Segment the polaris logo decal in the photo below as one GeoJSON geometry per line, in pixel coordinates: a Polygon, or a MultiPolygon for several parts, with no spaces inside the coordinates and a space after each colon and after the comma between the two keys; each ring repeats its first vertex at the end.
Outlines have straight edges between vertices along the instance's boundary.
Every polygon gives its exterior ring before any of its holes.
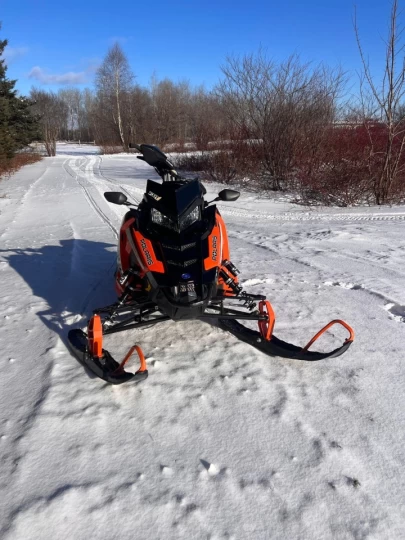
{"type": "Polygon", "coordinates": [[[217,261],[217,236],[214,235],[212,239],[212,260],[217,261]]]}
{"type": "Polygon", "coordinates": [[[148,191],[148,195],[155,199],[156,201],[160,201],[162,198],[163,197],[159,196],[156,194],[150,191],[149,193],[148,191]]]}
{"type": "Polygon", "coordinates": [[[144,239],[142,239],[140,243],[144,254],[147,262],[148,266],[152,266],[154,263],[154,262],[149,251],[146,243],[144,239]]]}

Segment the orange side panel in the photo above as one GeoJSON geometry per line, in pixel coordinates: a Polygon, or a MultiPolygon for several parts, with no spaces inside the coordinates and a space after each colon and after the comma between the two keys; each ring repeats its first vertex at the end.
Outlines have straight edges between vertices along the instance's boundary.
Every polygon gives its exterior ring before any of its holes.
{"type": "Polygon", "coordinates": [[[204,269],[209,270],[221,265],[222,260],[221,255],[221,244],[222,240],[221,235],[221,230],[217,222],[213,228],[211,233],[208,238],[208,244],[209,252],[208,257],[204,259],[204,269]]]}
{"type": "Polygon", "coordinates": [[[216,222],[208,239],[209,256],[204,260],[204,269],[209,270],[216,267],[221,266],[223,260],[230,259],[228,238],[225,223],[217,210],[216,215],[216,222]]]}
{"type": "Polygon", "coordinates": [[[139,254],[142,259],[144,266],[145,271],[151,271],[159,273],[164,273],[164,266],[162,262],[158,260],[154,251],[153,246],[151,241],[146,238],[138,231],[133,231],[134,236],[136,241],[136,245],[139,254]]]}
{"type": "Polygon", "coordinates": [[[130,266],[130,260],[131,246],[127,239],[127,235],[126,233],[128,229],[130,229],[135,221],[135,218],[131,218],[122,224],[120,231],[120,236],[118,258],[118,262],[123,271],[127,271],[130,266]]]}
{"type": "Polygon", "coordinates": [[[223,219],[219,213],[217,212],[216,218],[216,222],[218,226],[219,226],[221,231],[222,253],[222,259],[220,262],[222,263],[222,260],[226,260],[230,260],[229,246],[227,233],[225,224],[223,219]]]}
{"type": "Polygon", "coordinates": [[[131,218],[126,221],[126,222],[122,224],[121,229],[122,233],[124,231],[131,226],[135,222],[135,218],[131,218]]]}

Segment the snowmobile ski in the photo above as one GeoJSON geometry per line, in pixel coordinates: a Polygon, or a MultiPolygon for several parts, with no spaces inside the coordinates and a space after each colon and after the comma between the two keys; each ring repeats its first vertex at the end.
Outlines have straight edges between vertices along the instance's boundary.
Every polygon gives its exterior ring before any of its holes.
{"type": "Polygon", "coordinates": [[[234,335],[239,339],[251,345],[261,351],[273,357],[279,357],[297,360],[310,361],[322,360],[339,356],[346,352],[354,340],[354,332],[344,321],[336,320],[331,322],[325,327],[304,347],[300,347],[284,341],[272,334],[270,339],[266,340],[260,332],[247,328],[236,320],[219,320],[221,328],[228,331],[234,335]],[[349,331],[349,336],[341,346],[329,352],[308,351],[309,346],[328,328],[335,323],[339,323],[346,327],[349,331]]]}
{"type": "MultiPolygon", "coordinates": [[[[74,329],[69,331],[68,336],[68,340],[71,350],[80,362],[93,373],[102,379],[112,384],[121,384],[128,381],[139,382],[145,380],[148,376],[148,371],[146,367],[146,362],[142,351],[138,345],[133,345],[121,363],[117,362],[108,351],[104,350],[102,347],[96,350],[96,354],[92,354],[91,346],[93,345],[91,335],[91,331],[87,334],[79,329],[74,329]],[[134,373],[129,373],[124,370],[124,366],[127,362],[135,349],[139,356],[141,365],[139,370],[134,373]]],[[[94,322],[94,316],[90,321],[89,326],[94,322]]],[[[98,340],[97,348],[100,343],[98,340]]]]}

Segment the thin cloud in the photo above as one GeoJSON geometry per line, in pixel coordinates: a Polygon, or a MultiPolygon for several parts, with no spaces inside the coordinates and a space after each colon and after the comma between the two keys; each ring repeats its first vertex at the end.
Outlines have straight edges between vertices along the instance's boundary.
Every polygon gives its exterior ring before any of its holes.
{"type": "Polygon", "coordinates": [[[88,73],[84,71],[78,72],[74,72],[72,71],[61,74],[49,74],[45,70],[38,66],[34,66],[28,75],[29,78],[38,80],[42,84],[73,85],[79,84],[83,84],[88,82],[88,73]]]}
{"type": "Polygon", "coordinates": [[[7,46],[4,51],[3,56],[6,61],[7,65],[22,57],[27,54],[29,50],[28,47],[13,47],[7,46]]]}

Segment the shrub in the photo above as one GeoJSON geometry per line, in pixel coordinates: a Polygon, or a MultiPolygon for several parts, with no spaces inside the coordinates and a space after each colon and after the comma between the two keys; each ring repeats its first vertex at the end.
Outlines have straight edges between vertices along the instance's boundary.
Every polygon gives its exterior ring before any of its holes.
{"type": "Polygon", "coordinates": [[[118,154],[124,152],[124,148],[122,146],[114,145],[107,145],[103,144],[105,145],[100,145],[100,148],[101,154],[118,154]]]}
{"type": "Polygon", "coordinates": [[[22,153],[16,154],[13,158],[0,160],[0,178],[4,176],[9,176],[17,171],[17,170],[26,165],[35,163],[41,160],[42,158],[39,154],[35,153],[30,153],[22,153]]]}
{"type": "MultiPolygon", "coordinates": [[[[338,126],[331,127],[326,131],[321,149],[318,153],[299,156],[296,168],[296,182],[300,198],[299,202],[306,204],[317,204],[347,206],[362,203],[375,203],[374,190],[374,185],[383,162],[386,137],[385,126],[375,123],[366,125],[338,126]]],[[[401,190],[397,188],[398,196],[401,190]]]]}

